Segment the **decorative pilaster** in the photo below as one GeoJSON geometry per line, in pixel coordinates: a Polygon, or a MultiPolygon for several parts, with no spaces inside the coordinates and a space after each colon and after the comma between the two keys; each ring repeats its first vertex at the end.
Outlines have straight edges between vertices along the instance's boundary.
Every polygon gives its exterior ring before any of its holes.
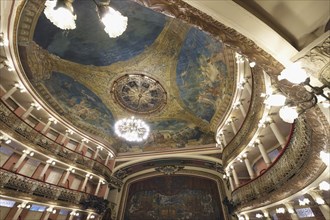
{"type": "Polygon", "coordinates": [[[255,144],[257,146],[258,146],[260,152],[264,160],[264,161],[267,165],[268,167],[271,163],[271,161],[263,145],[260,140],[257,140],[255,144]]]}
{"type": "Polygon", "coordinates": [[[247,156],[248,155],[244,155],[243,158],[247,169],[250,177],[252,180],[255,176],[255,173],[253,169],[247,156]]]}

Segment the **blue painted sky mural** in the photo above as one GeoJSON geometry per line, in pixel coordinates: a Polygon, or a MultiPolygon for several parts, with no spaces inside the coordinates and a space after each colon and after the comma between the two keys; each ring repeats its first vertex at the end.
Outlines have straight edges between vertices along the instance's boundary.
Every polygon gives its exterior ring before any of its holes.
{"type": "Polygon", "coordinates": [[[77,28],[69,31],[63,31],[51,24],[49,20],[42,13],[38,21],[34,37],[34,41],[50,52],[64,59],[86,65],[105,66],[120,61],[127,60],[143,52],[147,47],[151,45],[161,32],[166,22],[166,16],[141,6],[133,1],[127,1],[115,0],[111,1],[111,6],[120,11],[123,15],[128,17],[128,25],[127,29],[122,35],[117,38],[110,38],[104,31],[104,26],[99,20],[93,1],[74,1],[73,6],[76,10],[77,16],[76,24],[77,28]]]}
{"type": "Polygon", "coordinates": [[[191,28],[186,38],[180,54],[177,69],[177,83],[180,92],[180,96],[187,107],[193,112],[203,119],[209,121],[211,120],[216,110],[216,104],[217,100],[220,96],[220,91],[222,80],[227,74],[227,69],[224,60],[223,47],[221,43],[208,35],[208,34],[195,28],[191,28]]]}
{"type": "Polygon", "coordinates": [[[61,73],[53,72],[50,78],[44,82],[48,90],[60,105],[67,113],[71,118],[75,118],[79,123],[91,125],[96,128],[109,135],[113,135],[112,125],[113,127],[114,120],[113,116],[109,109],[102,103],[98,96],[97,96],[87,88],[73,79],[61,73]]]}

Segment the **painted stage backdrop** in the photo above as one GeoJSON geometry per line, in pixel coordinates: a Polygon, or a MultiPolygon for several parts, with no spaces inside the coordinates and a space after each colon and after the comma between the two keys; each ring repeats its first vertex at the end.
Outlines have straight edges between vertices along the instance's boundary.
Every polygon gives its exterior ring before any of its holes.
{"type": "Polygon", "coordinates": [[[124,217],[125,220],[183,220],[187,219],[196,220],[219,220],[224,219],[221,207],[217,186],[214,181],[204,178],[188,176],[172,175],[168,176],[161,176],[149,178],[132,184],[129,189],[125,210],[124,217]]]}

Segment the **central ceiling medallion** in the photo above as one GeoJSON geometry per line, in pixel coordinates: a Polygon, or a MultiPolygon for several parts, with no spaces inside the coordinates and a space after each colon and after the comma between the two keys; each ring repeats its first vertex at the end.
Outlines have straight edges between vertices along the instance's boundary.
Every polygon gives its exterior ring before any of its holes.
{"type": "Polygon", "coordinates": [[[113,85],[111,91],[117,103],[125,109],[131,112],[138,114],[150,114],[160,110],[166,105],[167,98],[166,91],[158,81],[150,77],[146,76],[142,74],[129,74],[121,77],[116,80],[113,85]]]}

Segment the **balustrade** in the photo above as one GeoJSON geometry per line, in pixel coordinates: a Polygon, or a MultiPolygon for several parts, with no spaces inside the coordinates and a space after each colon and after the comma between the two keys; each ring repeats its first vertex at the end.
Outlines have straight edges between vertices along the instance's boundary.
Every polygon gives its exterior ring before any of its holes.
{"type": "Polygon", "coordinates": [[[309,145],[311,137],[311,132],[303,118],[298,120],[295,125],[289,141],[278,157],[266,171],[262,174],[254,179],[243,185],[234,190],[232,194],[232,199],[233,203],[237,206],[244,203],[246,205],[251,201],[257,198],[263,197],[272,191],[280,187],[290,179],[294,175],[298,172],[303,163],[309,155],[310,150],[309,145]]]}
{"type": "Polygon", "coordinates": [[[75,204],[80,205],[82,204],[85,209],[89,208],[94,209],[100,212],[99,208],[104,206],[105,208],[107,203],[102,197],[98,197],[94,195],[85,193],[80,191],[68,189],[66,188],[48,183],[19,174],[13,173],[2,168],[0,168],[0,188],[18,191],[28,194],[50,199],[68,202],[75,204]]]}
{"type": "Polygon", "coordinates": [[[3,122],[9,129],[14,131],[32,143],[62,158],[69,160],[74,163],[89,167],[98,173],[107,177],[111,176],[111,171],[109,167],[106,166],[102,163],[96,160],[82,155],[77,152],[73,151],[70,149],[64,147],[35,130],[29,125],[22,120],[4,105],[4,103],[0,102],[0,122],[3,122]]]}

